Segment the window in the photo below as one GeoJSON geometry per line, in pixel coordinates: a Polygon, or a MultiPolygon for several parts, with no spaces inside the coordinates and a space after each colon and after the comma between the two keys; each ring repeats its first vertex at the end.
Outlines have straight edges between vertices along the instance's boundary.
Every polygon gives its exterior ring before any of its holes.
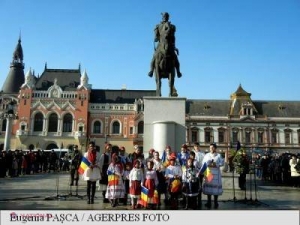
{"type": "Polygon", "coordinates": [[[198,130],[192,130],[191,135],[191,142],[198,142],[198,130]]]}
{"type": "Polygon", "coordinates": [[[133,127],[130,127],[130,135],[133,135],[133,127]]]}
{"type": "Polygon", "coordinates": [[[57,114],[53,113],[49,116],[48,127],[48,132],[57,132],[58,126],[58,118],[57,114]]]}
{"type": "Polygon", "coordinates": [[[2,121],[2,131],[4,131],[5,133],[6,129],[7,121],[8,120],[4,119],[2,121]]]}
{"type": "Polygon", "coordinates": [[[218,134],[218,139],[219,143],[224,143],[225,141],[225,130],[223,129],[219,129],[218,134]]]}
{"type": "Polygon", "coordinates": [[[209,128],[205,128],[205,138],[204,136],[205,143],[209,143],[213,142],[212,130],[209,128]]]}
{"type": "Polygon", "coordinates": [[[113,122],[112,127],[112,134],[119,134],[120,132],[120,123],[118,121],[114,121],[116,122],[113,122]]]}
{"type": "Polygon", "coordinates": [[[289,129],[285,129],[287,130],[284,130],[285,144],[291,144],[291,132],[293,132],[289,129]]]}
{"type": "Polygon", "coordinates": [[[246,144],[250,144],[251,142],[251,131],[246,131],[245,134],[245,142],[246,144]]]}
{"type": "Polygon", "coordinates": [[[258,131],[257,138],[258,144],[263,144],[263,131],[258,131]]]}
{"type": "Polygon", "coordinates": [[[144,122],[142,121],[141,120],[138,124],[138,134],[143,134],[144,132],[144,122]]]}
{"type": "Polygon", "coordinates": [[[71,114],[69,113],[65,115],[63,119],[63,132],[72,132],[73,122],[73,118],[71,114]]]}
{"type": "Polygon", "coordinates": [[[93,133],[96,134],[100,134],[101,132],[101,122],[99,121],[95,121],[93,127],[93,133]]]}
{"type": "Polygon", "coordinates": [[[39,112],[39,113],[36,114],[34,118],[34,126],[33,130],[34,132],[38,132],[43,131],[43,123],[44,117],[43,119],[43,114],[39,112]]]}
{"type": "Polygon", "coordinates": [[[232,132],[232,141],[233,143],[237,143],[238,141],[238,130],[237,132],[236,130],[232,132]]]}
{"type": "Polygon", "coordinates": [[[277,138],[278,131],[276,130],[272,130],[271,133],[271,144],[277,144],[278,141],[277,138]]]}

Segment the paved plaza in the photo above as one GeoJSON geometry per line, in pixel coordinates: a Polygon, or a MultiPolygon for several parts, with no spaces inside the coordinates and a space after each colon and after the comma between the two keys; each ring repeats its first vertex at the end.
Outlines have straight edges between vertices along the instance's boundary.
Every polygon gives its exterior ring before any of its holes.
{"type": "MultiPolygon", "coordinates": [[[[62,173],[50,173],[29,175],[13,178],[0,178],[0,210],[76,210],[111,210],[110,203],[102,204],[102,196],[100,191],[96,191],[96,195],[95,204],[90,205],[86,203],[85,191],[86,185],[85,181],[80,180],[78,188],[78,196],[75,195],[75,187],[73,187],[72,195],[70,196],[69,175],[66,171],[62,173]]],[[[249,189],[245,195],[244,191],[234,189],[229,185],[224,188],[224,193],[219,199],[220,206],[218,210],[294,210],[300,210],[300,204],[299,198],[300,194],[300,188],[296,188],[284,186],[275,185],[269,182],[265,182],[257,180],[256,193],[252,184],[252,193],[249,189]],[[235,195],[236,201],[233,200],[235,195]]],[[[130,204],[126,206],[120,205],[113,210],[130,210],[130,204]]],[[[203,194],[202,210],[207,209],[203,206],[207,197],[203,194]]],[[[159,210],[164,210],[169,209],[162,204],[159,210]]],[[[178,209],[183,209],[183,206],[178,209]]],[[[248,182],[248,188],[249,186],[249,179],[248,182]]]]}

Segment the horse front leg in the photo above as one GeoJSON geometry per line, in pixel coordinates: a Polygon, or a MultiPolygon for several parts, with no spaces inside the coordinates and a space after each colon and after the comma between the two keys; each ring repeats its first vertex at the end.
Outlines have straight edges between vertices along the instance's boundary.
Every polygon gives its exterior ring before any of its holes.
{"type": "Polygon", "coordinates": [[[169,97],[175,96],[174,95],[174,76],[175,74],[174,73],[170,73],[169,76],[169,97]]]}
{"type": "Polygon", "coordinates": [[[161,98],[161,79],[158,74],[156,77],[156,96],[160,96],[161,98]]]}

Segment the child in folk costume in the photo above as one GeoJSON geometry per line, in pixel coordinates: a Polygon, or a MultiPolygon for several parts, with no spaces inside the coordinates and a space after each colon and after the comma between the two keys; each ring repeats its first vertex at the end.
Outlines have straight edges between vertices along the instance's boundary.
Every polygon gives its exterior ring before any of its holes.
{"type": "Polygon", "coordinates": [[[147,164],[146,171],[145,169],[145,173],[144,188],[145,186],[148,190],[147,201],[147,208],[154,209],[155,209],[157,204],[158,204],[158,196],[159,195],[155,196],[156,187],[158,184],[158,179],[157,175],[156,170],[153,169],[154,165],[154,162],[152,161],[148,161],[147,164]]]}
{"type": "Polygon", "coordinates": [[[108,184],[106,193],[105,197],[110,200],[112,208],[113,207],[114,207],[118,204],[118,200],[119,198],[123,198],[125,193],[125,189],[122,178],[123,174],[123,168],[122,164],[119,160],[118,156],[115,152],[112,156],[112,160],[107,170],[108,180],[108,184]]]}
{"type": "Polygon", "coordinates": [[[133,164],[133,169],[130,171],[129,176],[129,191],[131,198],[132,209],[136,209],[138,200],[140,198],[141,194],[141,187],[144,181],[144,174],[142,169],[141,168],[141,164],[139,160],[135,160],[133,164]]]}
{"type": "Polygon", "coordinates": [[[132,163],[128,162],[125,165],[125,169],[123,175],[123,181],[125,189],[124,201],[123,204],[126,205],[127,205],[127,200],[129,192],[129,175],[132,168],[131,164],[132,163]]]}
{"type": "Polygon", "coordinates": [[[168,183],[168,191],[170,195],[170,196],[171,209],[178,209],[178,199],[180,192],[181,194],[182,183],[181,185],[182,170],[180,165],[176,165],[175,163],[176,159],[176,154],[174,153],[172,153],[169,158],[170,162],[170,165],[166,168],[165,173],[165,177],[168,183]]]}
{"type": "Polygon", "coordinates": [[[83,174],[83,179],[88,182],[87,183],[87,196],[88,198],[87,203],[90,204],[94,204],[94,199],[96,187],[96,182],[100,180],[101,179],[100,170],[100,156],[99,152],[97,152],[95,147],[95,143],[91,141],[88,146],[88,150],[84,155],[84,156],[90,163],[89,167],[85,170],[83,174]]]}
{"type": "Polygon", "coordinates": [[[199,179],[198,177],[199,169],[195,166],[194,159],[190,158],[187,161],[186,169],[183,173],[182,177],[183,187],[183,194],[186,198],[185,206],[185,210],[190,208],[195,209],[197,208],[197,197],[199,193],[199,179]]]}
{"type": "Polygon", "coordinates": [[[153,154],[154,158],[153,159],[154,167],[152,168],[156,171],[158,180],[157,190],[158,192],[158,206],[162,205],[161,204],[161,194],[164,194],[165,196],[165,200],[166,200],[168,195],[167,195],[166,191],[167,192],[165,176],[165,168],[162,161],[159,157],[159,152],[155,151],[153,154]]]}
{"type": "Polygon", "coordinates": [[[223,193],[222,184],[222,180],[220,167],[224,165],[224,161],[219,153],[216,152],[217,146],[215,143],[211,143],[213,144],[210,144],[210,152],[205,155],[203,161],[203,165],[207,164],[208,168],[212,174],[212,178],[211,180],[206,176],[204,177],[203,190],[203,194],[207,195],[207,202],[205,206],[210,209],[211,207],[211,197],[213,194],[214,198],[214,207],[215,209],[219,207],[218,200],[218,196],[222,194],[223,193]]]}

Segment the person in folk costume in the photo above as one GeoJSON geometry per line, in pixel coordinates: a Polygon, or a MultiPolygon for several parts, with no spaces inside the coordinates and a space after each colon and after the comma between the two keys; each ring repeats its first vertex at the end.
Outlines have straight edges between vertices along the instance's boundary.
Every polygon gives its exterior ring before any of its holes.
{"type": "MultiPolygon", "coordinates": [[[[194,144],[194,148],[193,152],[195,153],[195,158],[194,163],[198,164],[195,166],[200,169],[202,166],[203,161],[205,154],[205,153],[200,150],[200,146],[199,142],[195,142],[194,144]]],[[[201,207],[202,207],[202,189],[204,176],[205,175],[201,174],[199,176],[199,189],[198,202],[198,206],[201,207]]]]}
{"type": "Polygon", "coordinates": [[[111,157],[112,145],[108,143],[105,144],[104,152],[101,156],[100,161],[100,167],[101,179],[99,182],[100,186],[98,187],[102,190],[103,202],[104,203],[109,203],[109,199],[105,198],[108,182],[107,170],[110,162],[111,162],[111,157]]]}
{"type": "Polygon", "coordinates": [[[172,153],[172,150],[170,146],[166,146],[165,150],[163,152],[161,159],[164,164],[165,169],[166,168],[168,167],[170,163],[169,162],[169,158],[172,153]]]}
{"type": "Polygon", "coordinates": [[[171,209],[178,209],[178,198],[182,188],[181,180],[182,176],[182,169],[180,165],[176,165],[175,163],[176,159],[176,154],[174,153],[172,153],[169,158],[170,162],[170,165],[166,168],[165,173],[165,177],[168,183],[168,191],[170,195],[169,202],[170,200],[171,205],[171,209]]]}
{"type": "Polygon", "coordinates": [[[167,195],[166,191],[167,193],[165,174],[165,168],[162,161],[159,157],[159,152],[155,151],[153,154],[153,158],[154,157],[152,161],[153,161],[154,165],[153,169],[156,171],[158,180],[157,190],[158,192],[158,202],[159,200],[158,206],[162,205],[161,204],[161,194],[165,194],[164,195],[166,201],[168,195],[167,195]]]}
{"type": "Polygon", "coordinates": [[[187,161],[189,158],[190,153],[189,152],[188,148],[186,144],[183,144],[181,147],[181,151],[177,154],[177,158],[179,163],[182,167],[182,168],[184,172],[187,162],[187,161]]]}
{"type": "Polygon", "coordinates": [[[149,151],[148,157],[145,159],[146,163],[146,165],[148,161],[153,161],[154,157],[153,155],[155,151],[152,147],[149,151]]]}
{"type": "MultiPolygon", "coordinates": [[[[122,164],[124,169],[124,173],[126,172],[126,166],[129,165],[131,171],[132,164],[131,166],[131,161],[126,152],[126,150],[124,146],[120,146],[119,148],[119,152],[118,153],[119,159],[122,164]]],[[[124,199],[121,199],[120,202],[121,202],[125,205],[127,205],[127,201],[128,187],[128,179],[126,179],[126,175],[127,174],[123,174],[123,182],[125,186],[125,190],[124,199]]],[[[128,176],[129,172],[127,175],[128,176]]]]}
{"type": "Polygon", "coordinates": [[[153,161],[149,161],[146,163],[145,176],[144,184],[143,186],[147,188],[149,192],[148,193],[147,204],[147,208],[152,209],[156,209],[156,205],[159,203],[155,200],[154,193],[158,184],[158,179],[157,174],[155,169],[153,169],[154,165],[154,163],[153,161]]]}
{"type": "Polygon", "coordinates": [[[129,175],[132,168],[132,164],[129,162],[128,162],[125,164],[123,176],[121,177],[123,177],[123,181],[125,189],[124,199],[123,204],[126,205],[127,205],[127,200],[129,192],[129,175]]]}
{"type": "Polygon", "coordinates": [[[107,170],[108,180],[107,190],[106,193],[105,198],[109,199],[111,203],[111,206],[114,207],[118,204],[118,199],[120,198],[124,198],[125,190],[125,189],[122,177],[123,175],[123,166],[119,159],[118,155],[115,152],[112,156],[111,162],[107,170]]]}
{"type": "Polygon", "coordinates": [[[87,196],[88,198],[87,203],[90,204],[94,204],[94,200],[96,187],[96,182],[101,179],[100,170],[100,156],[99,152],[96,151],[95,144],[92,140],[88,145],[88,151],[84,153],[84,157],[90,162],[90,166],[85,170],[83,174],[83,179],[88,182],[87,183],[87,196]]]}
{"type": "Polygon", "coordinates": [[[130,193],[132,209],[136,209],[138,207],[137,202],[138,204],[138,199],[140,199],[141,193],[141,187],[144,181],[144,174],[142,169],[141,168],[141,164],[139,160],[135,160],[133,163],[133,167],[129,174],[129,193],[130,193]]]}
{"type": "Polygon", "coordinates": [[[194,161],[196,161],[192,158],[189,158],[187,161],[186,169],[183,173],[182,177],[183,187],[183,194],[186,198],[186,202],[185,209],[190,209],[188,208],[196,209],[197,207],[197,197],[199,193],[199,177],[198,179],[199,168],[196,167],[194,161]]]}
{"type": "Polygon", "coordinates": [[[124,167],[125,169],[125,165],[128,163],[132,163],[132,162],[129,157],[127,153],[126,154],[126,150],[124,146],[120,146],[122,147],[119,147],[119,156],[120,160],[124,167]]]}
{"type": "Polygon", "coordinates": [[[222,195],[223,191],[222,184],[222,180],[220,167],[224,165],[224,161],[219,153],[216,152],[217,148],[217,144],[213,143],[211,144],[210,145],[210,152],[206,154],[203,160],[203,164],[206,163],[214,178],[210,181],[205,177],[203,185],[203,194],[207,195],[207,202],[205,206],[210,209],[212,205],[211,204],[211,197],[213,194],[214,198],[214,207],[215,209],[219,207],[218,200],[218,195],[222,195]]]}
{"type": "Polygon", "coordinates": [[[134,152],[130,154],[128,155],[130,156],[128,156],[131,161],[132,162],[133,162],[137,159],[139,158],[143,158],[144,160],[144,155],[141,150],[141,149],[138,145],[134,145],[134,152]]]}

